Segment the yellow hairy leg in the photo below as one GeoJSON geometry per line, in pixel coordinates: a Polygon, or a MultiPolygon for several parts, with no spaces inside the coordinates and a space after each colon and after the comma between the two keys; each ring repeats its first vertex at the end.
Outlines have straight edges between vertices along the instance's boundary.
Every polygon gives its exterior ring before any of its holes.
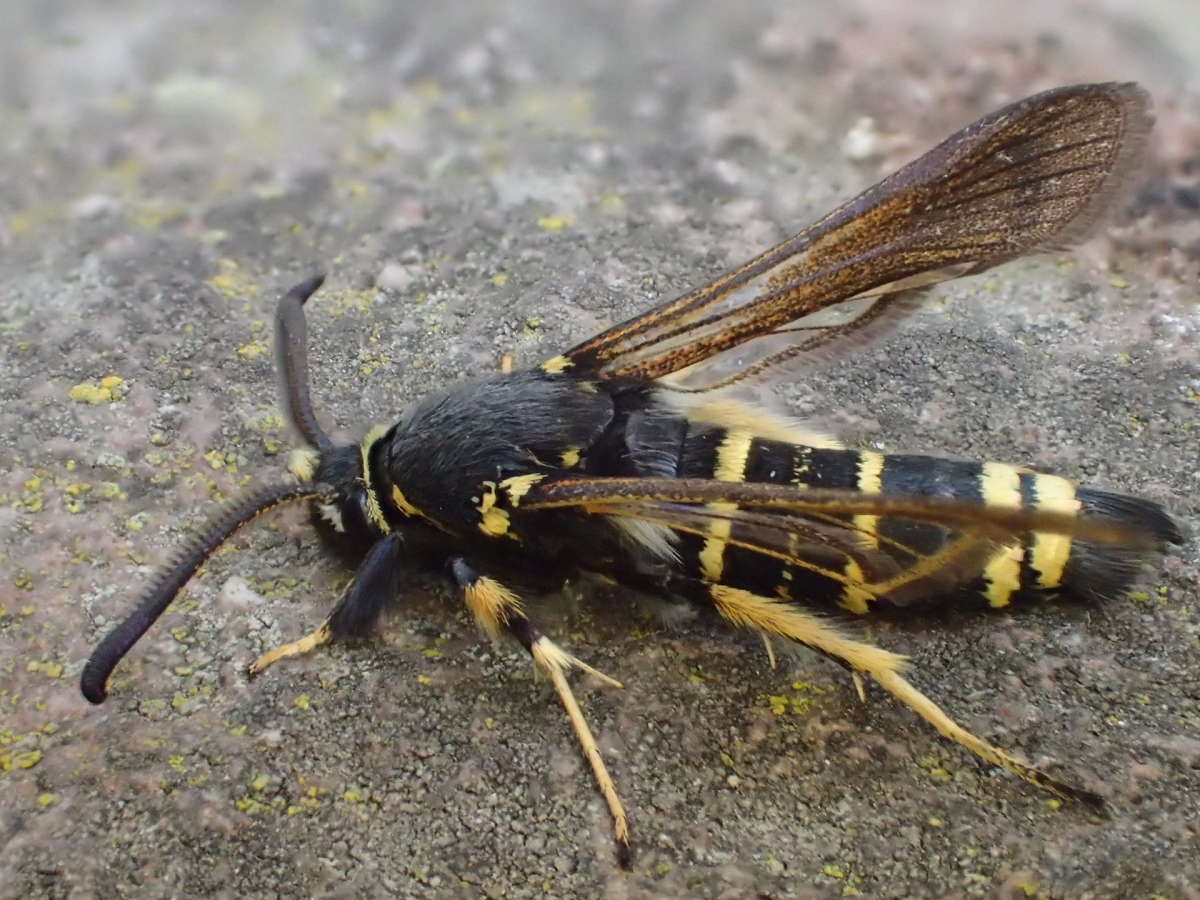
{"type": "Polygon", "coordinates": [[[578,668],[617,688],[622,684],[565,651],[543,634],[526,617],[519,597],[496,579],[465,570],[457,574],[464,591],[464,600],[478,623],[485,631],[494,637],[505,631],[511,634],[526,647],[538,671],[548,676],[567,715],[584,756],[588,761],[612,817],[614,835],[626,859],[630,840],[627,815],[593,734],[566,678],[567,670],[578,668]]]}
{"type": "Polygon", "coordinates": [[[1019,761],[1002,750],[963,728],[900,674],[908,662],[905,657],[847,636],[827,621],[798,609],[788,602],[721,585],[712,585],[710,591],[715,607],[724,618],[736,625],[782,636],[820,651],[849,665],[852,671],[865,673],[902,703],[928,722],[944,736],[955,741],[990,763],[1006,769],[1037,786],[1064,797],[1081,801],[1101,811],[1105,803],[1099,795],[1068,785],[1037,769],[1019,761]]]}

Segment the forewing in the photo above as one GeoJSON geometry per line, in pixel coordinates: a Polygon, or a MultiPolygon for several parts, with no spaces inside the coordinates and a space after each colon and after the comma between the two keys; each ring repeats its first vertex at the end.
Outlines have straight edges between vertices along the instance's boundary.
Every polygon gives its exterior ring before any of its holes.
{"type": "Polygon", "coordinates": [[[579,478],[535,484],[521,500],[521,511],[575,508],[588,514],[635,519],[702,536],[720,535],[720,540],[817,573],[876,597],[900,604],[946,592],[976,576],[1000,547],[1017,545],[1030,532],[1058,533],[1096,542],[1148,549],[1158,546],[1158,537],[1129,523],[1056,511],[1001,506],[925,495],[867,494],[855,491],[795,487],[765,483],[659,478],[579,478]],[[855,517],[878,517],[923,527],[936,526],[943,534],[936,550],[928,553],[860,526],[855,517]]]}
{"type": "Polygon", "coordinates": [[[898,540],[880,539],[879,535],[856,524],[852,517],[840,518],[832,514],[795,514],[726,508],[647,502],[589,507],[590,512],[649,522],[706,538],[719,533],[721,542],[779,560],[790,566],[814,573],[845,587],[900,606],[945,594],[978,576],[1000,546],[985,533],[970,528],[945,529],[939,550],[927,554],[898,540]]]}
{"type": "Polygon", "coordinates": [[[909,312],[916,291],[945,280],[981,271],[1019,255],[1069,245],[1087,236],[1138,159],[1150,125],[1148,96],[1136,85],[1108,83],[1057,88],[1019,101],[979,120],[800,233],[714,281],[603,332],[565,354],[566,361],[581,370],[609,377],[657,378],[681,370],[738,345],[779,331],[835,304],[858,298],[864,311],[848,322],[798,331],[797,347],[781,359],[821,349],[909,312]]]}

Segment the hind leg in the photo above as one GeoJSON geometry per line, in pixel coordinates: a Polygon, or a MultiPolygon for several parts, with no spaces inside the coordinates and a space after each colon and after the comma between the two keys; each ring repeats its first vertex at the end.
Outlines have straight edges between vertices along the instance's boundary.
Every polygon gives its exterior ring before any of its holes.
{"type": "Polygon", "coordinates": [[[868,676],[946,737],[960,744],[990,763],[1003,768],[1040,787],[1063,797],[1079,801],[1102,812],[1106,803],[1100,795],[1067,784],[1034,767],[1021,762],[997,747],[963,728],[900,674],[907,664],[905,657],[845,635],[827,620],[799,609],[791,603],[720,585],[707,585],[708,595],[718,613],[733,624],[788,638],[817,650],[839,661],[855,672],[868,676]]]}
{"type": "Polygon", "coordinates": [[[537,670],[548,676],[567,714],[581,748],[591,767],[598,786],[609,808],[621,863],[627,865],[630,840],[627,816],[594,737],[567,681],[566,672],[573,668],[578,668],[615,687],[622,687],[620,683],[566,652],[547,637],[527,618],[517,595],[495,579],[479,574],[463,558],[454,558],[449,565],[452,576],[463,591],[466,604],[482,628],[494,638],[504,632],[515,638],[529,653],[537,670]]]}
{"type": "Polygon", "coordinates": [[[920,691],[901,674],[909,662],[904,657],[845,634],[828,618],[805,611],[790,601],[755,594],[739,589],[673,574],[652,585],[653,589],[683,597],[701,606],[710,607],[732,624],[768,636],[780,636],[820,652],[847,668],[853,676],[860,698],[865,699],[864,679],[869,678],[934,727],[942,735],[960,744],[991,764],[1004,768],[1030,782],[1059,796],[1081,802],[1098,812],[1105,813],[1105,801],[1100,795],[1065,783],[1036,768],[1021,762],[1004,751],[970,732],[951,719],[936,703],[920,691]]]}

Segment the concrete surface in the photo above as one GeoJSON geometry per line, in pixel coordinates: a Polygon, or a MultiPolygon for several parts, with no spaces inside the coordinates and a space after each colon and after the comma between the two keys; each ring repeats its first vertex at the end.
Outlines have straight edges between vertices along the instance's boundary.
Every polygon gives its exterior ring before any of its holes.
{"type": "Polygon", "coordinates": [[[1102,822],[981,765],[880,695],[862,707],[839,670],[805,655],[772,673],[755,641],[697,622],[665,623],[629,596],[587,586],[541,603],[556,635],[628,687],[580,689],[631,813],[639,850],[631,874],[614,866],[606,814],[552,694],[514,650],[489,646],[439,580],[419,576],[377,643],[323,652],[247,683],[241,670],[259,651],[315,625],[344,577],[295,512],[248,530],[217,557],[118,672],[109,704],[90,709],[76,692],[77,673],[93,642],[137,600],[152,571],[239,486],[281,478],[289,440],[276,409],[268,317],[280,289],[321,268],[330,281],[310,307],[315,400],[326,423],[353,437],[437,384],[495,367],[504,352],[527,364],[746,258],[988,109],[1054,83],[1137,78],[1156,96],[1159,121],[1153,159],[1120,223],[1079,253],[1024,262],[948,288],[888,344],[782,384],[781,399],[857,444],[1022,462],[1163,501],[1196,533],[1200,434],[1200,226],[1200,12],[1194,2],[927,4],[904,14],[892,3],[650,2],[415,4],[8,3],[0,43],[0,393],[0,894],[6,897],[393,896],[499,897],[1200,896],[1200,635],[1195,541],[1169,555],[1139,595],[1095,609],[1064,603],[997,615],[955,615],[870,626],[875,638],[916,658],[916,680],[974,730],[1111,796],[1116,814],[1102,822]]]}

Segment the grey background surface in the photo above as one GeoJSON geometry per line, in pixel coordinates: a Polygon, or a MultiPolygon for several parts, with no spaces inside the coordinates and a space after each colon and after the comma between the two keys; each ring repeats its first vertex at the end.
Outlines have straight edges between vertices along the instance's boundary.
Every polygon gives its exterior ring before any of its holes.
{"type": "Polygon", "coordinates": [[[1078,253],[1025,261],[945,289],[889,343],[777,384],[774,401],[859,445],[1024,463],[1162,501],[1195,531],[1200,449],[1200,225],[1200,13],[1192,2],[943,4],[706,2],[361,3],[7,4],[0,44],[0,835],[0,896],[316,896],[593,897],[1017,896],[1195,897],[1200,889],[1200,641],[1196,542],[1171,553],[1140,594],[1096,608],[1062,602],[998,615],[957,614],[864,626],[885,646],[914,656],[914,679],[973,730],[1111,796],[1114,818],[1099,822],[977,762],[879,694],[862,706],[839,669],[805,654],[771,672],[757,641],[696,622],[667,622],[635,597],[585,584],[538,602],[539,614],[570,649],[627,684],[619,693],[584,682],[580,692],[630,811],[639,849],[631,874],[615,868],[606,813],[552,694],[514,649],[489,645],[439,578],[419,575],[376,642],[324,651],[247,683],[242,669],[258,652],[315,626],[345,577],[294,511],[247,530],[216,557],[118,672],[107,706],[87,707],[75,679],[92,643],[137,600],[152,571],[242,485],[281,478],[290,442],[276,408],[269,319],[278,292],[318,269],[330,279],[309,309],[315,402],[326,424],[353,439],[433,387],[497,367],[503,353],[532,364],[611,322],[702,281],[794,230],[984,111],[1041,88],[1082,80],[1139,79],[1155,95],[1159,122],[1151,161],[1119,222],[1078,253]]]}

